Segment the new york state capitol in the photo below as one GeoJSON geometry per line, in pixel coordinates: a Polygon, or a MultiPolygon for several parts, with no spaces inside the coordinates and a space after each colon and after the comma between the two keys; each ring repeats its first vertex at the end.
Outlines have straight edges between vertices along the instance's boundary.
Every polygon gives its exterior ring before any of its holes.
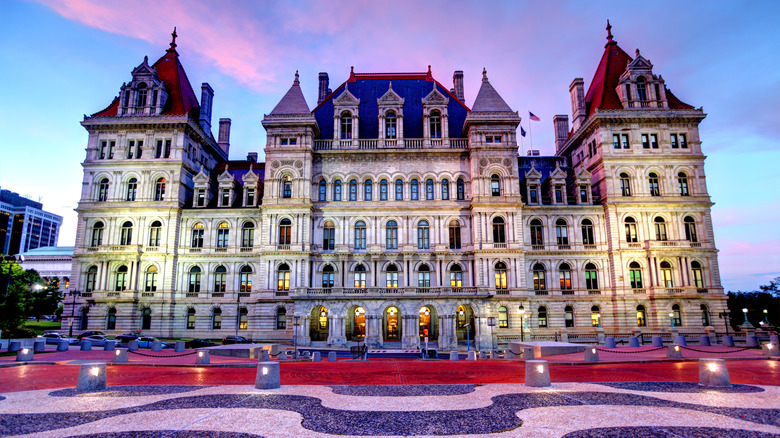
{"type": "Polygon", "coordinates": [[[570,84],[572,117],[554,116],[555,156],[518,155],[517,130],[521,117],[506,104],[483,71],[479,91],[470,108],[465,103],[462,71],[455,71],[450,90],[427,73],[350,73],[348,79],[331,91],[327,73],[320,73],[318,103],[311,111],[301,91],[298,78],[262,123],[268,133],[264,163],[253,152],[244,160],[229,160],[230,119],[220,119],[213,138],[211,111],[214,92],[205,82],[198,100],[180,62],[175,43],[152,65],[145,58],[108,108],[84,118],[82,124],[89,133],[71,282],[83,293],[74,300],[75,327],[119,333],[138,329],[157,336],[218,338],[235,332],[255,340],[296,340],[301,345],[339,345],[363,340],[370,346],[415,348],[426,335],[442,349],[453,349],[469,335],[480,349],[524,335],[543,340],[564,334],[571,340],[612,333],[702,332],[727,305],[720,281],[698,126],[706,114],[678,99],[639,51],[631,58],[610,35],[588,90],[580,77],[570,84]]]}

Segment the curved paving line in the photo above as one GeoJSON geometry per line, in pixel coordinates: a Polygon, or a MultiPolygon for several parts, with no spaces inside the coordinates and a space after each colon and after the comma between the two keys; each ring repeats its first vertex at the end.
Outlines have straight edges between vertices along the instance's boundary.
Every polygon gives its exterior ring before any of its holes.
{"type": "Polygon", "coordinates": [[[383,397],[431,396],[442,396],[463,395],[475,392],[475,385],[471,384],[433,384],[431,385],[331,385],[334,394],[352,396],[383,397]]]}
{"type": "Polygon", "coordinates": [[[109,386],[104,390],[89,392],[78,391],[76,388],[69,388],[52,391],[48,395],[54,397],[106,397],[110,398],[117,397],[126,397],[173,394],[189,392],[211,387],[208,385],[199,386],[183,385],[125,385],[121,386],[109,386]]]}
{"type": "Polygon", "coordinates": [[[642,438],[646,437],[669,438],[678,438],[682,437],[689,438],[771,438],[780,436],[776,434],[738,429],[730,429],[706,427],[657,427],[643,426],[641,427],[620,427],[598,428],[572,432],[563,436],[562,438],[588,438],[619,437],[642,438]]]}
{"type": "Polygon", "coordinates": [[[757,386],[740,384],[735,384],[729,387],[705,387],[693,382],[597,382],[596,384],[613,388],[639,391],[652,392],[683,393],[752,393],[765,392],[765,389],[757,386]]]}
{"type": "Polygon", "coordinates": [[[686,409],[717,414],[761,424],[780,425],[780,409],[753,409],[714,407],[669,401],[640,395],[596,392],[546,393],[509,394],[494,396],[490,406],[472,409],[432,411],[347,411],[323,407],[320,399],[306,396],[270,394],[222,394],[173,398],[139,406],[97,412],[22,414],[5,415],[0,418],[0,433],[9,435],[47,431],[76,426],[109,417],[153,410],[245,408],[292,411],[301,414],[303,418],[302,427],[318,432],[347,435],[420,435],[487,434],[510,430],[519,427],[522,423],[516,413],[525,409],[556,406],[613,405],[668,407],[686,409]]]}
{"type": "Polygon", "coordinates": [[[74,435],[73,438],[126,438],[130,437],[135,438],[156,438],[161,437],[184,438],[192,437],[197,438],[264,438],[260,435],[243,433],[216,431],[190,430],[157,430],[153,431],[112,432],[79,435],[74,435]]]}

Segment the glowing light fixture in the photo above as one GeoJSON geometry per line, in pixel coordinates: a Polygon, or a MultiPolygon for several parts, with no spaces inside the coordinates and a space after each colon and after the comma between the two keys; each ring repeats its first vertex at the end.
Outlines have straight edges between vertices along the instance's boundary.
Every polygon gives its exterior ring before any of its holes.
{"type": "Polygon", "coordinates": [[[538,365],[537,367],[537,371],[539,374],[543,374],[544,372],[544,366],[542,365],[538,365]]]}
{"type": "Polygon", "coordinates": [[[268,374],[268,367],[262,367],[262,375],[264,375],[264,376],[268,374]]]}
{"type": "Polygon", "coordinates": [[[120,350],[116,350],[115,353],[116,356],[119,356],[121,352],[120,350]]]}
{"type": "Polygon", "coordinates": [[[768,343],[767,346],[767,348],[771,350],[772,348],[773,350],[774,345],[772,343],[768,343]]]}
{"type": "Polygon", "coordinates": [[[717,363],[712,362],[707,364],[707,367],[710,372],[716,372],[718,371],[718,367],[717,363]]]}
{"type": "Polygon", "coordinates": [[[596,354],[597,351],[596,348],[592,348],[592,354],[596,354]]]}
{"type": "Polygon", "coordinates": [[[679,351],[680,349],[680,347],[678,346],[676,346],[674,347],[675,351],[679,351]]]}
{"type": "Polygon", "coordinates": [[[23,349],[22,350],[22,354],[26,355],[27,354],[29,353],[29,349],[25,348],[23,349]]]}
{"type": "Polygon", "coordinates": [[[742,309],[743,313],[748,313],[748,309],[746,308],[744,308],[742,309]]]}
{"type": "Polygon", "coordinates": [[[205,354],[201,351],[202,352],[198,352],[198,357],[203,357],[204,355],[205,354]]]}
{"type": "Polygon", "coordinates": [[[100,372],[100,368],[98,367],[92,367],[90,370],[90,374],[95,377],[97,377],[98,376],[100,372]]]}

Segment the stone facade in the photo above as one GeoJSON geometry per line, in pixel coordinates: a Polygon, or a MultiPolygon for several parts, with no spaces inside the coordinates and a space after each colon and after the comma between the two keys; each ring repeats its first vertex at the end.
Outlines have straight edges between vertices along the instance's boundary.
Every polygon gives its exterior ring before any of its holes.
{"type": "Polygon", "coordinates": [[[183,72],[174,44],[156,64],[141,63],[110,107],[83,120],[89,135],[71,280],[83,294],[76,310],[79,327],[121,332],[138,329],[159,336],[216,338],[235,333],[257,340],[294,340],[301,345],[340,345],[363,340],[370,346],[418,348],[426,336],[441,349],[454,349],[469,336],[481,350],[519,337],[585,339],[612,333],[660,333],[671,329],[701,333],[726,306],[719,275],[698,127],[705,114],[675,98],[639,52],[633,60],[610,37],[587,95],[581,78],[572,82],[572,130],[567,116],[555,116],[556,155],[519,157],[516,136],[520,116],[505,103],[484,72],[480,89],[471,109],[463,103],[463,73],[457,71],[450,91],[427,73],[369,74],[351,72],[348,80],[331,92],[327,74],[319,74],[318,106],[310,110],[300,89],[298,75],[289,91],[262,121],[267,133],[264,164],[253,154],[240,161],[228,161],[230,120],[220,119],[218,139],[211,134],[211,87],[203,83],[200,104],[183,72]]]}

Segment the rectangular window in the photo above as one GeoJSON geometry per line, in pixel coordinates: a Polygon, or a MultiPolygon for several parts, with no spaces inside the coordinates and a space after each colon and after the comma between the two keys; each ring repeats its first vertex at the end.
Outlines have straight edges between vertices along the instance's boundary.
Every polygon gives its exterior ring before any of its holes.
{"type": "Polygon", "coordinates": [[[140,159],[142,158],[142,154],[143,140],[137,140],[136,143],[136,150],[135,155],[136,159],[140,159]]]}
{"type": "Polygon", "coordinates": [[[412,183],[411,188],[411,200],[418,200],[419,198],[419,192],[418,194],[419,187],[417,183],[412,183]]]}
{"type": "Polygon", "coordinates": [[[651,148],[655,149],[659,148],[658,139],[658,135],[656,134],[651,134],[650,136],[651,144],[651,148]]]}
{"type": "Polygon", "coordinates": [[[619,134],[613,134],[612,139],[613,137],[613,145],[614,149],[620,149],[621,147],[620,142],[620,138],[619,134]]]}
{"type": "Polygon", "coordinates": [[[449,183],[445,181],[446,182],[442,182],[442,188],[441,186],[442,194],[442,200],[449,200],[449,183]]]}
{"type": "Polygon", "coordinates": [[[680,148],[686,148],[688,147],[687,143],[686,134],[679,134],[680,144],[680,148]]]}
{"type": "Polygon", "coordinates": [[[107,146],[107,140],[106,142],[105,140],[100,142],[100,145],[98,153],[98,159],[105,159],[107,146]]]}
{"type": "Polygon", "coordinates": [[[461,234],[459,226],[449,226],[449,249],[461,249],[461,234]]]}
{"type": "Polygon", "coordinates": [[[116,142],[114,140],[110,140],[108,146],[108,159],[113,159],[114,157],[114,151],[116,142]]]}
{"type": "Polygon", "coordinates": [[[247,189],[247,195],[246,206],[253,206],[254,204],[255,190],[254,188],[251,188],[247,189]]]}
{"type": "Polygon", "coordinates": [[[172,141],[171,139],[166,139],[165,142],[164,158],[170,158],[171,149],[172,141]]]}
{"type": "Polygon", "coordinates": [[[678,138],[676,134],[670,134],[670,137],[671,147],[676,149],[677,148],[679,147],[677,138],[678,138]]]}
{"type": "Polygon", "coordinates": [[[129,140],[127,145],[126,152],[126,158],[128,159],[132,159],[134,155],[135,147],[135,141],[133,140],[129,140]]]}
{"type": "Polygon", "coordinates": [[[335,246],[335,228],[329,227],[324,228],[323,241],[323,250],[329,251],[334,250],[335,246]]]}
{"type": "Polygon", "coordinates": [[[562,188],[560,185],[556,185],[554,190],[556,203],[560,204],[563,203],[562,188]]]}
{"type": "Polygon", "coordinates": [[[364,200],[367,201],[371,201],[372,199],[372,187],[373,189],[372,183],[368,182],[364,184],[364,200]]]}
{"type": "Polygon", "coordinates": [[[205,205],[205,191],[204,189],[200,189],[198,190],[197,201],[197,206],[202,207],[205,205]]]}
{"type": "Polygon", "coordinates": [[[230,193],[229,189],[223,189],[222,192],[222,206],[225,207],[229,207],[230,205],[230,193]]]}
{"type": "Polygon", "coordinates": [[[388,192],[387,183],[385,182],[381,183],[380,184],[380,199],[381,201],[385,201],[388,199],[388,195],[387,190],[388,192]]]}
{"type": "Polygon", "coordinates": [[[162,139],[158,139],[156,143],[155,154],[155,158],[161,158],[163,153],[163,144],[164,144],[162,139]]]}
{"type": "Polygon", "coordinates": [[[642,146],[645,150],[646,149],[650,148],[649,139],[649,135],[647,134],[641,134],[642,146]]]}
{"type": "Polygon", "coordinates": [[[581,185],[580,186],[580,197],[581,203],[586,203],[588,202],[587,189],[587,185],[583,185],[585,184],[581,185]]]}
{"type": "Polygon", "coordinates": [[[531,185],[529,191],[529,203],[534,204],[538,203],[537,186],[535,185],[531,185]]]}
{"type": "Polygon", "coordinates": [[[418,227],[418,249],[429,249],[429,227],[418,227]]]}
{"type": "Polygon", "coordinates": [[[403,198],[403,184],[399,182],[396,182],[395,187],[395,200],[399,201],[404,199],[403,198]]]}
{"type": "Polygon", "coordinates": [[[622,134],[622,145],[623,149],[629,149],[630,147],[628,134],[622,134]]]}
{"type": "Polygon", "coordinates": [[[388,227],[386,230],[386,249],[392,250],[393,249],[398,249],[397,228],[395,227],[388,227]]]}

